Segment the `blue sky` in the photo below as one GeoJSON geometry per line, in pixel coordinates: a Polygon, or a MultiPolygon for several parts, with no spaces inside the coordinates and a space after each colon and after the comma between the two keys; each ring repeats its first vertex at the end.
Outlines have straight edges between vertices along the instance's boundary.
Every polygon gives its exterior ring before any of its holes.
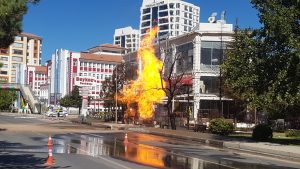
{"type": "MultiPolygon", "coordinates": [[[[115,29],[127,26],[131,26],[138,29],[139,25],[140,7],[142,3],[142,0],[43,0],[37,5],[30,5],[28,12],[24,17],[23,26],[23,31],[26,32],[36,34],[43,38],[43,46],[42,63],[51,58],[51,54],[58,48],[68,49],[74,51],[81,51],[99,44],[108,43],[113,43],[113,35],[115,29]]],[[[248,0],[184,0],[200,7],[200,22],[207,22],[207,18],[211,15],[212,12],[217,12],[218,16],[224,10],[226,10],[226,17],[227,23],[231,23],[235,24],[237,17],[239,26],[243,28],[251,27],[256,28],[260,26],[258,19],[257,12],[252,6],[248,0]]]]}

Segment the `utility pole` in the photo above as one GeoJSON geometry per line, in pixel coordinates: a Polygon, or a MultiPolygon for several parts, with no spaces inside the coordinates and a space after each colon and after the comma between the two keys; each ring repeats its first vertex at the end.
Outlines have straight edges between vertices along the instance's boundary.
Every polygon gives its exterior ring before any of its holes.
{"type": "Polygon", "coordinates": [[[221,42],[220,46],[221,50],[221,55],[219,59],[219,68],[220,72],[219,77],[219,116],[222,117],[223,117],[223,110],[222,93],[222,72],[221,65],[223,62],[223,25],[225,21],[225,17],[226,11],[223,11],[221,15],[221,22],[220,20],[221,28],[221,42]]]}

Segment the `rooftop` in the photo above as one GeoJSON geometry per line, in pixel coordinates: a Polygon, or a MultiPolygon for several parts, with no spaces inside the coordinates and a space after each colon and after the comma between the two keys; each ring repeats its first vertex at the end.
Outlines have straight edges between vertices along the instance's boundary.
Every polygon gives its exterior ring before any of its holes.
{"type": "Polygon", "coordinates": [[[23,32],[19,35],[32,38],[42,39],[43,38],[39,36],[34,34],[23,32]]]}
{"type": "Polygon", "coordinates": [[[82,53],[81,52],[81,56],[80,59],[87,60],[99,61],[108,62],[114,62],[121,63],[123,59],[123,57],[121,56],[114,55],[100,54],[102,55],[98,54],[82,53]]]}

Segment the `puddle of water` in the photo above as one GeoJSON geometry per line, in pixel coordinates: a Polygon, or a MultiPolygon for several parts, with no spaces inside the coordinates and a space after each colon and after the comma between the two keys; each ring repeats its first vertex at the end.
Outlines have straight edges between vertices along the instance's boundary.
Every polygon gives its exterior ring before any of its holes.
{"type": "Polygon", "coordinates": [[[195,158],[189,157],[183,154],[179,154],[171,149],[169,150],[164,148],[156,147],[144,144],[140,144],[146,140],[152,140],[164,142],[168,142],[164,139],[156,138],[150,138],[144,134],[140,137],[134,134],[133,137],[129,137],[129,142],[124,142],[119,138],[123,138],[118,135],[117,134],[117,138],[111,137],[96,137],[88,135],[81,135],[78,137],[65,137],[62,139],[53,139],[54,145],[53,150],[55,153],[59,153],[78,154],[87,155],[95,157],[100,156],[108,156],[116,158],[158,168],[185,169],[213,169],[217,168],[222,169],[241,168],[246,169],[252,169],[263,168],[267,169],[276,168],[283,168],[279,166],[269,166],[261,164],[251,164],[246,161],[241,161],[222,158],[216,162],[212,162],[204,160],[199,158],[195,158]]]}

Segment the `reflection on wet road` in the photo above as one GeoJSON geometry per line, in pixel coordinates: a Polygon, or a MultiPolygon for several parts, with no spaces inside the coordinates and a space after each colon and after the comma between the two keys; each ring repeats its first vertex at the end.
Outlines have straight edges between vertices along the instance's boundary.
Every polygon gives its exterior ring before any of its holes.
{"type": "MultiPolygon", "coordinates": [[[[107,156],[123,160],[158,168],[191,169],[211,169],[218,168],[220,169],[235,168],[251,169],[262,168],[266,169],[271,168],[299,168],[299,166],[272,160],[257,159],[253,157],[245,157],[241,155],[199,145],[199,144],[184,142],[176,140],[168,140],[167,138],[145,134],[128,133],[128,140],[124,141],[124,134],[81,134],[75,133],[73,134],[56,135],[53,139],[54,146],[53,153],[80,154],[95,157],[107,156]]],[[[41,148],[40,150],[47,150],[46,146],[45,149],[41,148]]],[[[47,141],[45,138],[43,141],[47,141]]]]}
{"type": "MultiPolygon", "coordinates": [[[[213,169],[217,168],[222,169],[236,168],[251,169],[264,168],[262,169],[281,168],[300,168],[299,164],[293,164],[282,161],[278,161],[271,159],[257,158],[257,156],[248,156],[208,147],[191,142],[187,142],[156,136],[146,134],[128,133],[128,139],[124,138],[125,134],[121,133],[115,134],[110,133],[92,134],[75,133],[71,134],[62,134],[54,135],[53,140],[53,147],[54,159],[56,154],[79,154],[98,158],[105,157],[110,157],[144,165],[157,168],[192,169],[213,169]]],[[[7,146],[6,151],[12,149],[19,152],[40,152],[47,153],[48,151],[47,146],[30,146],[18,148],[18,146],[11,145],[11,147],[7,146]]],[[[48,138],[35,137],[34,140],[46,143],[48,138]]]]}

